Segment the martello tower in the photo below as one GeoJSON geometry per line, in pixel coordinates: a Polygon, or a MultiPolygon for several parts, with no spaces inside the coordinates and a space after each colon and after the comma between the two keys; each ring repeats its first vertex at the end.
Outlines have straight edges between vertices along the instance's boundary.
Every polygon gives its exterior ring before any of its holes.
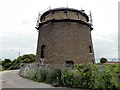
{"type": "Polygon", "coordinates": [[[83,11],[85,10],[78,10],[70,8],[58,8],[54,9],[51,9],[43,13],[40,17],[38,21],[37,29],[39,33],[38,40],[37,51],[36,62],[42,64],[72,64],[89,63],[93,63],[95,62],[94,53],[92,42],[91,34],[92,28],[92,23],[91,25],[88,15],[83,11]]]}

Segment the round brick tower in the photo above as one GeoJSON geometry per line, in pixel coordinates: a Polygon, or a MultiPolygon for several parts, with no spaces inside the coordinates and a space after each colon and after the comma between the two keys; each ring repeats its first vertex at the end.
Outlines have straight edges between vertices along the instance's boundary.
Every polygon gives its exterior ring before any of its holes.
{"type": "Polygon", "coordinates": [[[92,25],[89,23],[89,19],[88,15],[84,13],[84,10],[78,10],[70,8],[58,8],[54,9],[51,9],[43,13],[40,18],[40,23],[39,21],[38,27],[36,27],[39,33],[38,40],[36,62],[42,64],[72,64],[89,63],[93,63],[95,62],[94,53],[92,42],[91,33],[92,29],[92,25]]]}

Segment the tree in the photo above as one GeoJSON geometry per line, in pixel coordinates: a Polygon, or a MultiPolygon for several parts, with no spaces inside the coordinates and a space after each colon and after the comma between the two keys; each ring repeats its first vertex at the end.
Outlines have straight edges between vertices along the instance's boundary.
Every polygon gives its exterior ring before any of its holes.
{"type": "Polygon", "coordinates": [[[10,59],[4,59],[2,62],[3,67],[5,64],[12,62],[11,61],[10,59]]]}
{"type": "Polygon", "coordinates": [[[11,65],[11,60],[9,59],[4,59],[6,60],[2,61],[2,66],[6,69],[10,67],[11,65]]]}
{"type": "Polygon", "coordinates": [[[28,58],[26,58],[21,62],[24,63],[30,63],[32,61],[28,58]]]}
{"type": "Polygon", "coordinates": [[[10,63],[12,61],[9,59],[4,59],[6,60],[2,61],[2,65],[7,64],[5,63],[10,63]]]}
{"type": "Polygon", "coordinates": [[[20,63],[31,63],[35,61],[35,55],[33,54],[26,54],[22,56],[19,56],[16,60],[15,58],[12,62],[10,59],[6,59],[3,61],[2,62],[2,66],[6,69],[12,70],[15,69],[19,69],[20,67],[20,63]]]}
{"type": "Polygon", "coordinates": [[[21,62],[25,62],[23,61],[25,60],[26,63],[27,61],[25,59],[27,59],[28,60],[28,63],[31,63],[35,61],[35,55],[33,54],[26,54],[21,57],[21,62]]]}
{"type": "Polygon", "coordinates": [[[100,63],[106,63],[107,61],[107,59],[103,57],[100,59],[100,63]]]}
{"type": "Polygon", "coordinates": [[[3,68],[4,67],[6,69],[8,69],[11,65],[10,61],[9,63],[4,64],[3,68]]]}

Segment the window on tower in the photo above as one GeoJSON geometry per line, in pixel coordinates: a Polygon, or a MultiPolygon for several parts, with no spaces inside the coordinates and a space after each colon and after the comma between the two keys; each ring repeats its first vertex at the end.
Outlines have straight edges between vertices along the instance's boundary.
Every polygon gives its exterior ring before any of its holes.
{"type": "Polygon", "coordinates": [[[65,13],[65,17],[68,17],[68,13],[66,9],[64,12],[65,13]]]}
{"type": "Polygon", "coordinates": [[[92,48],[93,47],[89,46],[89,52],[92,53],[92,48]]]}
{"type": "Polygon", "coordinates": [[[70,67],[73,68],[74,64],[74,62],[72,61],[66,61],[66,67],[70,67]]]}
{"type": "Polygon", "coordinates": [[[42,45],[41,48],[41,58],[44,58],[45,49],[45,45],[42,45]]]}
{"type": "Polygon", "coordinates": [[[79,18],[79,13],[76,13],[78,20],[79,18]]]}

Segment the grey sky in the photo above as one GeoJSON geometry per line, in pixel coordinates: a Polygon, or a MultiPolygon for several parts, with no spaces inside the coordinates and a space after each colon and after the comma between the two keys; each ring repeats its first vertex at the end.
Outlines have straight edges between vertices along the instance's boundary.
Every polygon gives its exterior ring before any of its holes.
{"type": "Polygon", "coordinates": [[[0,3],[0,50],[1,51],[0,58],[2,59],[7,58],[14,59],[18,57],[18,54],[20,51],[21,55],[28,53],[36,53],[37,40],[38,34],[35,28],[36,23],[35,23],[39,12],[44,10],[49,7],[51,8],[66,7],[78,9],[85,9],[85,11],[88,15],[90,10],[91,10],[93,18],[93,25],[94,29],[92,32],[92,36],[95,54],[96,59],[97,58],[104,57],[110,58],[113,57],[117,58],[118,56],[118,1],[120,0],[1,0],[0,3]]]}

